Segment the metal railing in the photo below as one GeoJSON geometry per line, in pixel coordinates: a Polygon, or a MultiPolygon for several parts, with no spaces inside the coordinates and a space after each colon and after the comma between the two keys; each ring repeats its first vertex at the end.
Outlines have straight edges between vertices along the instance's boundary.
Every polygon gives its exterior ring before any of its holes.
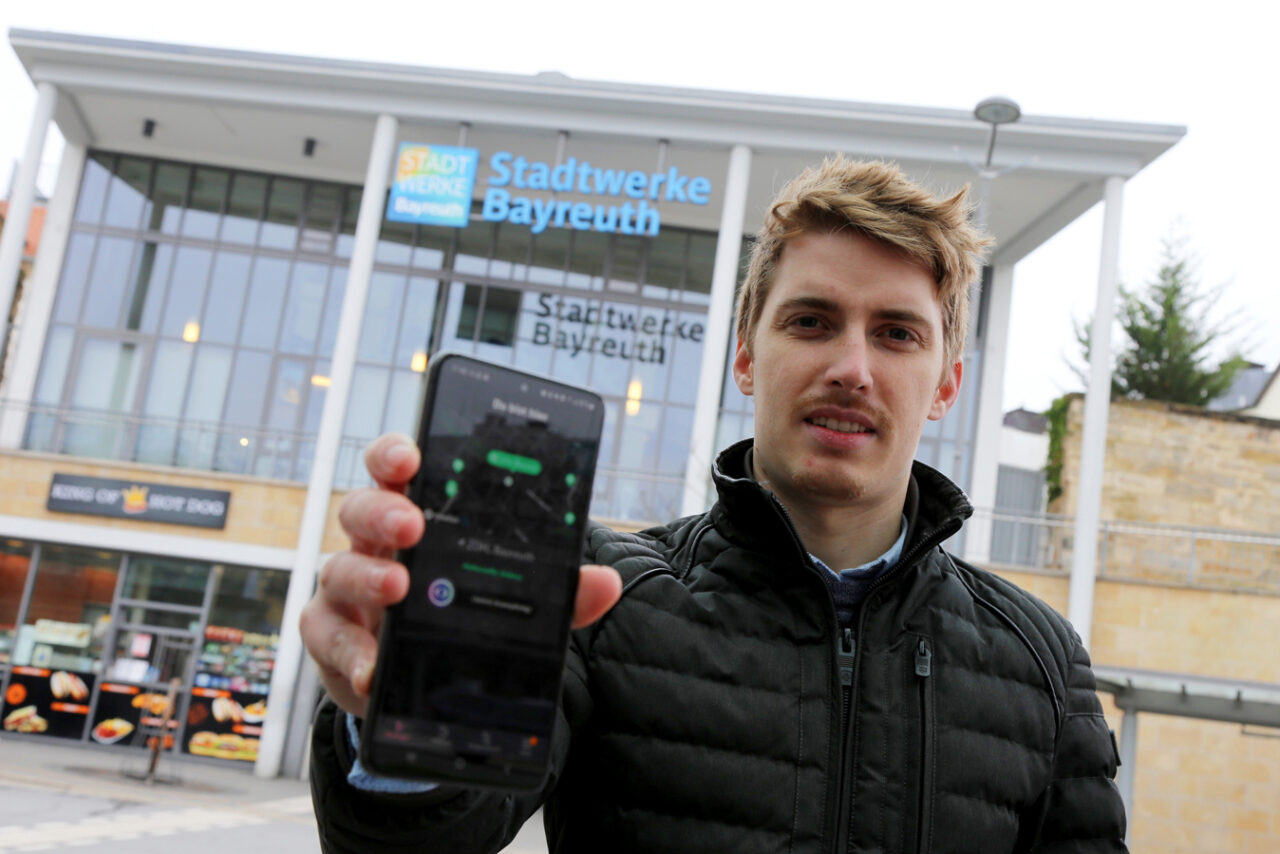
{"type": "MultiPolygon", "coordinates": [[[[315,433],[232,426],[220,423],[135,415],[109,411],[61,408],[22,401],[0,401],[0,441],[6,447],[88,458],[157,465],[305,483],[309,477],[315,449],[315,433]]],[[[1106,520],[1101,523],[1097,546],[1098,577],[1119,580],[1140,580],[1187,586],[1280,594],[1280,535],[1106,520]]],[[[1067,574],[1071,566],[1075,519],[1065,516],[978,509],[971,523],[991,525],[989,557],[978,562],[1004,567],[1067,574]]],[[[674,496],[684,482],[680,475],[642,470],[601,467],[598,474],[604,516],[668,520],[676,514],[674,496]],[[613,501],[611,493],[626,481],[644,485],[624,502],[613,501]]],[[[363,463],[363,450],[369,438],[347,435],[340,442],[333,488],[347,489],[371,484],[363,463]]]]}
{"type": "MultiPolygon", "coordinates": [[[[1280,535],[1151,523],[1104,520],[1100,524],[1097,546],[1098,577],[1115,580],[1160,582],[1173,585],[1254,592],[1280,593],[1280,535]]],[[[995,566],[1028,569],[1066,574],[1070,571],[1074,541],[1074,518],[1050,514],[1030,515],[998,510],[977,510],[974,520],[989,520],[992,528],[988,563],[995,566]]]]}
{"type": "MultiPolygon", "coordinates": [[[[51,406],[23,401],[0,401],[0,440],[4,447],[66,455],[71,457],[126,462],[283,480],[303,484],[309,479],[315,451],[316,433],[228,425],[224,423],[139,415],[122,412],[51,406]]],[[[633,493],[626,505],[629,517],[666,520],[675,516],[673,492],[683,488],[683,475],[602,465],[597,473],[610,516],[616,502],[609,501],[607,493],[625,482],[648,485],[633,493]]],[[[364,449],[372,437],[344,436],[339,443],[333,488],[342,490],[373,485],[362,460],[364,449]]]]}
{"type": "MultiPolygon", "coordinates": [[[[52,406],[24,401],[0,400],[0,439],[5,447],[93,459],[119,461],[301,482],[308,480],[315,450],[315,434],[310,432],[229,425],[217,422],[139,415],[114,411],[52,406]]],[[[363,470],[360,453],[368,440],[360,437],[344,437],[340,445],[340,470],[363,470]]]]}

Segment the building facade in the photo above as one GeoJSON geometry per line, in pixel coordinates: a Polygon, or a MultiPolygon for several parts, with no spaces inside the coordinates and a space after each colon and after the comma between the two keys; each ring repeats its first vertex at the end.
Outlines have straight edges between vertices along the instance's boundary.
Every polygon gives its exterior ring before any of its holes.
{"type": "MultiPolygon", "coordinates": [[[[0,474],[9,486],[0,502],[0,654],[7,726],[30,736],[139,747],[168,727],[180,751],[213,761],[252,761],[261,775],[298,770],[315,689],[294,628],[324,554],[344,547],[333,519],[342,492],[365,483],[359,451],[370,438],[390,430],[414,433],[426,364],[442,349],[474,354],[593,388],[606,400],[607,416],[592,515],[629,527],[704,509],[713,453],[751,431],[751,408],[728,374],[734,293],[747,244],[771,195],[793,174],[833,152],[894,160],[941,192],[978,184],[983,220],[998,239],[967,350],[965,389],[953,414],[927,428],[917,456],[965,485],[980,505],[993,506],[1008,307],[1016,262],[1105,196],[1181,138],[1181,128],[1030,117],[1001,129],[994,161],[979,164],[995,129],[960,111],[835,102],[354,63],[13,30],[9,40],[38,88],[29,153],[55,122],[67,141],[38,256],[13,330],[0,414],[0,474]],[[171,719],[162,714],[174,678],[171,719]]],[[[34,164],[22,164],[10,211],[34,191],[34,164]]],[[[957,546],[979,557],[990,547],[990,523],[957,546]]],[[[0,243],[0,285],[8,275],[8,241],[0,243]]]]}

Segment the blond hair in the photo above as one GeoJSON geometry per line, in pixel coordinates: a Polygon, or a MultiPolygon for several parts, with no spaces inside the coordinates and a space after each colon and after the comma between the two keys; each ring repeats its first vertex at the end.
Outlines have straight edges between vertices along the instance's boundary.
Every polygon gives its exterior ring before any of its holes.
{"type": "Polygon", "coordinates": [[[895,164],[855,161],[841,155],[826,159],[820,168],[808,168],[785,186],[772,203],[753,246],[738,305],[737,324],[739,339],[749,349],[786,243],[803,233],[830,233],[848,229],[893,248],[933,274],[942,308],[945,365],[949,366],[960,358],[968,328],[970,286],[981,274],[985,249],[993,242],[971,223],[967,186],[949,198],[938,198],[909,179],[895,164]]]}

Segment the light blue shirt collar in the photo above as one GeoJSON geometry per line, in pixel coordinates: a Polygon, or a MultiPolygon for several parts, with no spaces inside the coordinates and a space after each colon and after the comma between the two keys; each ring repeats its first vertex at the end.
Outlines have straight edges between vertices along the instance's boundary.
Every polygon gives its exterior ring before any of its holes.
{"type": "Polygon", "coordinates": [[[887,551],[877,558],[859,566],[836,571],[827,566],[822,560],[811,554],[809,556],[817,566],[838,577],[858,577],[877,573],[894,565],[900,559],[905,543],[907,532],[907,519],[905,513],[901,518],[900,533],[896,541],[887,551]]]}

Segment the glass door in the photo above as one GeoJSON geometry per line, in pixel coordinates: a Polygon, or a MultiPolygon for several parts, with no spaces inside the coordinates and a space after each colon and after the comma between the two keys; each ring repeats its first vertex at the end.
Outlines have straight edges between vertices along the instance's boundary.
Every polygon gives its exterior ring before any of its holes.
{"type": "Polygon", "coordinates": [[[160,614],[149,614],[147,623],[124,622],[115,628],[89,734],[92,741],[100,744],[151,747],[155,738],[167,727],[164,748],[172,749],[180,729],[182,711],[186,705],[198,635],[191,631],[155,625],[160,614]],[[176,678],[181,683],[171,706],[168,698],[171,680],[176,678]]]}
{"type": "Polygon", "coordinates": [[[190,691],[213,579],[212,567],[204,563],[152,556],[130,556],[121,589],[112,611],[111,628],[105,650],[102,681],[95,700],[89,738],[99,744],[150,747],[163,731],[165,750],[178,745],[190,697],[190,691]],[[179,679],[179,687],[170,706],[169,695],[171,680],[179,679]]]}

